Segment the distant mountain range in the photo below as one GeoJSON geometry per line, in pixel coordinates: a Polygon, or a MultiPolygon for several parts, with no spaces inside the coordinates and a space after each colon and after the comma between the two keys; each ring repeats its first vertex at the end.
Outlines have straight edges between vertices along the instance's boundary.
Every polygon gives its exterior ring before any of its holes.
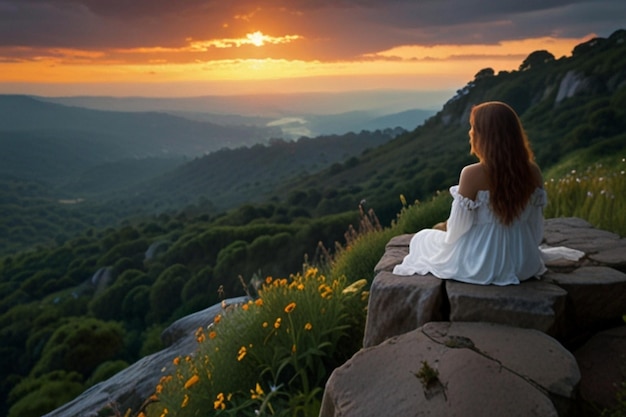
{"type": "Polygon", "coordinates": [[[360,91],[362,92],[276,94],[227,96],[209,96],[182,98],[102,97],[38,97],[39,100],[71,106],[99,110],[125,112],[156,112],[170,114],[197,121],[213,123],[222,126],[255,126],[261,128],[273,127],[273,136],[277,138],[294,139],[304,136],[308,137],[400,127],[409,130],[413,129],[435,113],[450,95],[452,91],[419,92],[415,91],[360,91]]]}
{"type": "Polygon", "coordinates": [[[278,129],[265,128],[253,126],[221,126],[214,123],[194,121],[165,113],[153,112],[127,112],[95,110],[51,103],[34,97],[0,95],[0,128],[3,138],[10,137],[11,132],[29,133],[33,136],[70,136],[81,142],[92,143],[107,148],[109,157],[115,155],[116,159],[131,158],[159,157],[175,155],[194,156],[205,154],[222,148],[249,145],[267,141],[267,138],[281,133],[278,129]]]}

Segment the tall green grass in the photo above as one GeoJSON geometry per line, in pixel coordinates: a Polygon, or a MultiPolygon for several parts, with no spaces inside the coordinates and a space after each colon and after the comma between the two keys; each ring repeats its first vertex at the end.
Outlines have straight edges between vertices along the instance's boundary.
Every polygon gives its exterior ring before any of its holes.
{"type": "Polygon", "coordinates": [[[549,202],[545,210],[545,217],[579,217],[588,221],[596,227],[615,232],[622,236],[626,236],[626,158],[622,158],[619,164],[613,164],[608,167],[601,164],[597,164],[580,170],[574,169],[560,179],[548,179],[545,184],[549,202]]]}

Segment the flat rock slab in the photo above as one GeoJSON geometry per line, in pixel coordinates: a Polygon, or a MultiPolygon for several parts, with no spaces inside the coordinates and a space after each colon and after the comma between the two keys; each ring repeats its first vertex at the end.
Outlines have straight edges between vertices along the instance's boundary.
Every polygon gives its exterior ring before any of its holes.
{"type": "Polygon", "coordinates": [[[481,321],[505,324],[516,327],[537,329],[553,336],[560,336],[565,322],[565,311],[567,291],[552,283],[541,280],[532,279],[523,282],[518,285],[504,286],[485,286],[463,283],[455,281],[446,281],[446,290],[450,306],[449,320],[454,322],[459,321],[481,321]]]}
{"type": "Polygon", "coordinates": [[[524,416],[566,416],[574,407],[575,389],[581,377],[574,357],[554,339],[536,330],[515,328],[491,323],[453,323],[433,322],[403,335],[390,339],[379,345],[361,350],[342,366],[333,372],[326,386],[320,417],[419,416],[524,416]]]}
{"type": "Polygon", "coordinates": [[[439,321],[443,319],[442,306],[444,298],[443,281],[431,275],[421,276],[402,276],[394,275],[390,272],[383,271],[376,276],[371,286],[368,304],[368,313],[365,328],[363,346],[366,347],[375,345],[382,342],[386,339],[415,329],[430,321],[439,321]]]}
{"type": "Polygon", "coordinates": [[[545,221],[544,235],[544,242],[551,246],[565,246],[585,252],[588,258],[593,262],[617,268],[623,270],[626,268],[626,239],[622,238],[617,234],[604,230],[594,228],[592,225],[583,219],[569,217],[571,218],[559,218],[549,219],[545,221]]]}

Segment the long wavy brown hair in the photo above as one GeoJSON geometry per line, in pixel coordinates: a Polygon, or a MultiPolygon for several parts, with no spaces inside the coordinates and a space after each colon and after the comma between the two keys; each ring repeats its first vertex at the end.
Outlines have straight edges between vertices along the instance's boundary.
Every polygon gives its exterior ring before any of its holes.
{"type": "Polygon", "coordinates": [[[533,171],[534,157],[528,139],[518,115],[509,105],[501,102],[493,101],[474,106],[471,112],[470,121],[473,130],[470,141],[472,153],[476,155],[486,169],[489,183],[490,201],[493,212],[502,223],[506,225],[511,224],[523,211],[536,187],[536,179],[533,171]]]}

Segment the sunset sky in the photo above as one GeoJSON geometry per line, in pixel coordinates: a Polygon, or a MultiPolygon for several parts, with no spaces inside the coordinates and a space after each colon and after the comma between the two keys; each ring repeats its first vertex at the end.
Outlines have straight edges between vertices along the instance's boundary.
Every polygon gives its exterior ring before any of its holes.
{"type": "Polygon", "coordinates": [[[559,57],[570,54],[574,46],[595,36],[607,37],[616,30],[626,28],[626,1],[620,0],[208,0],[0,0],[0,93],[35,94],[53,96],[88,95],[141,96],[187,96],[276,92],[280,93],[385,89],[423,90],[452,90],[463,87],[481,69],[491,67],[496,71],[517,69],[529,52],[544,49],[559,57]]]}

